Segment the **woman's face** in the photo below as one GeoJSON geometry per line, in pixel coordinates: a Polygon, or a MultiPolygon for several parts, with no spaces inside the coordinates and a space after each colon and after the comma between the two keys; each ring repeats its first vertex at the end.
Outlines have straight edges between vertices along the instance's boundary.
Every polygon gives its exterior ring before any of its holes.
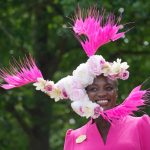
{"type": "Polygon", "coordinates": [[[117,91],[117,81],[114,81],[108,78],[101,75],[101,76],[96,77],[94,80],[93,84],[92,84],[88,86],[87,86],[86,90],[90,100],[97,103],[98,104],[105,110],[110,109],[114,107],[115,107],[116,103],[116,100],[118,96],[117,91]]]}

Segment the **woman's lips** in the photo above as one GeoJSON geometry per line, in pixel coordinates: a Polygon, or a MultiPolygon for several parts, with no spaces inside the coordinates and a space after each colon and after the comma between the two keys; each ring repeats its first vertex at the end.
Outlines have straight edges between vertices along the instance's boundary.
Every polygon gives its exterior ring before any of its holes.
{"type": "Polygon", "coordinates": [[[106,106],[109,102],[109,100],[105,99],[107,100],[98,100],[95,102],[101,106],[106,106]]]}

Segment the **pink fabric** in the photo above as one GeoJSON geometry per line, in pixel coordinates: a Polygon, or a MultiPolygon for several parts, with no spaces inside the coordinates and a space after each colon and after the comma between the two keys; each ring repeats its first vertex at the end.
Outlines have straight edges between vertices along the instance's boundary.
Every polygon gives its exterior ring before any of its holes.
{"type": "Polygon", "coordinates": [[[90,121],[85,125],[82,127],[78,129],[74,130],[69,129],[67,132],[65,141],[64,150],[150,150],[150,120],[149,116],[145,115],[141,117],[136,117],[128,116],[123,119],[116,122],[111,126],[107,137],[106,143],[105,145],[103,141],[100,134],[99,133],[95,123],[91,124],[93,123],[90,121]],[[87,138],[86,140],[79,144],[75,143],[76,138],[84,134],[86,134],[87,138]]]}

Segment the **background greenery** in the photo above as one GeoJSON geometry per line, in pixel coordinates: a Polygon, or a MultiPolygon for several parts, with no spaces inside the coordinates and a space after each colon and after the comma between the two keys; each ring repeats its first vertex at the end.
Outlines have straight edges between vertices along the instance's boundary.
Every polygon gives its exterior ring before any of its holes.
{"type": "MultiPolygon", "coordinates": [[[[12,56],[16,58],[22,57],[26,54],[31,53],[36,59],[38,65],[42,71],[46,79],[50,79],[56,81],[72,72],[80,63],[86,61],[87,58],[78,42],[74,37],[69,28],[65,28],[69,25],[70,19],[68,19],[73,14],[78,2],[81,7],[87,7],[95,3],[96,3],[99,8],[104,7],[107,12],[112,11],[119,16],[119,11],[124,10],[121,24],[130,23],[125,30],[135,27],[126,34],[125,38],[114,43],[110,43],[102,47],[98,54],[102,54],[108,60],[112,60],[119,57],[128,62],[130,66],[130,73],[131,75],[128,81],[120,81],[119,88],[119,101],[125,98],[131,89],[142,82],[149,76],[150,70],[150,52],[149,48],[150,36],[150,18],[150,1],[146,0],[124,0],[126,1],[118,0],[113,1],[105,0],[99,0],[97,1],[91,0],[28,0],[24,1],[20,0],[0,0],[0,62],[1,66],[7,66],[12,56]]],[[[50,99],[42,93],[35,92],[35,91],[31,84],[24,87],[7,91],[0,89],[0,150],[62,150],[63,148],[64,138],[66,130],[70,128],[77,128],[87,121],[86,120],[76,115],[70,108],[69,102],[64,101],[57,103],[50,99]]]]}

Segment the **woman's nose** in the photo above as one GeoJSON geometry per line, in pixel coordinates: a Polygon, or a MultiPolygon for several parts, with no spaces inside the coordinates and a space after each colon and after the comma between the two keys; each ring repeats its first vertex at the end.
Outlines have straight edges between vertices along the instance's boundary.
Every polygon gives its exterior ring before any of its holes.
{"type": "Polygon", "coordinates": [[[97,96],[100,98],[105,98],[107,95],[106,91],[102,89],[99,89],[97,92],[97,96]]]}
{"type": "Polygon", "coordinates": [[[103,99],[107,97],[105,94],[98,94],[97,96],[98,98],[103,99]]]}

